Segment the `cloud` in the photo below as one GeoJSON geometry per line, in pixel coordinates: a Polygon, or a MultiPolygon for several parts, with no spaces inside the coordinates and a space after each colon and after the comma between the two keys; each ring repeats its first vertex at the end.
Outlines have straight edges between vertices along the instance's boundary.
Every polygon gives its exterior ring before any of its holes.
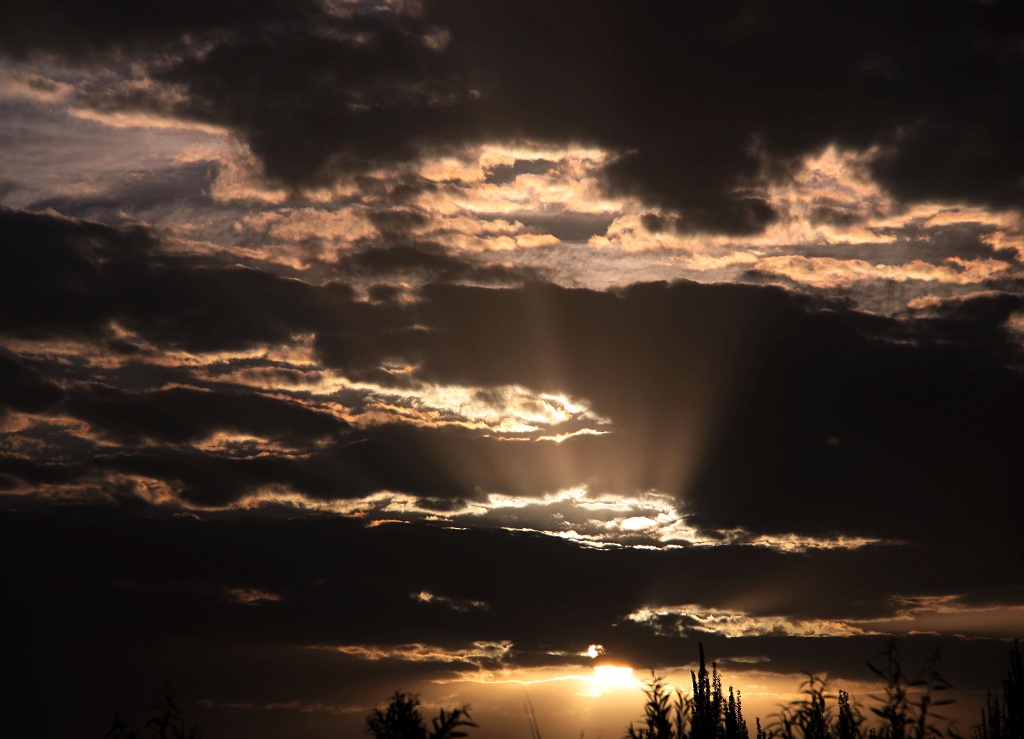
{"type": "MultiPolygon", "coordinates": [[[[867,171],[900,200],[958,202],[1013,208],[1019,201],[1020,153],[1005,81],[1021,77],[1020,58],[1011,51],[1020,36],[1021,21],[1012,3],[959,3],[927,15],[925,34],[915,13],[897,14],[880,2],[857,11],[797,2],[770,7],[736,3],[709,10],[622,8],[601,2],[583,11],[572,4],[498,4],[486,18],[464,3],[434,1],[412,14],[380,6],[346,6],[344,13],[326,12],[322,5],[263,3],[240,18],[231,2],[177,8],[158,19],[123,13],[118,23],[82,37],[65,31],[94,25],[92,12],[47,4],[48,31],[19,32],[19,19],[4,41],[9,52],[21,56],[45,49],[73,57],[145,43],[174,43],[182,58],[153,73],[153,79],[181,86],[186,95],[175,115],[235,130],[264,162],[270,175],[292,185],[322,186],[341,174],[402,165],[426,156],[490,142],[531,140],[556,144],[577,139],[610,153],[603,175],[607,191],[677,212],[676,229],[738,234],[758,233],[781,215],[764,188],[787,177],[793,162],[830,144],[875,155],[867,171]],[[201,54],[181,41],[187,32],[209,39],[201,54]],[[513,53],[529,45],[529,57],[513,53]],[[258,77],[259,88],[244,83],[258,77]]],[[[484,175],[496,184],[546,171],[542,159],[531,164],[499,163],[484,175]]],[[[842,211],[822,206],[816,211],[820,223],[848,223],[842,211]]]]}
{"type": "Polygon", "coordinates": [[[421,644],[410,644],[390,646],[373,646],[369,645],[347,646],[326,646],[317,648],[330,649],[366,660],[396,659],[404,661],[446,663],[465,663],[478,666],[503,661],[512,649],[512,642],[499,642],[495,643],[477,642],[470,647],[460,648],[443,647],[421,644]]]}
{"type": "MultiPolygon", "coordinates": [[[[975,502],[1011,513],[1012,439],[981,420],[991,413],[1009,413],[1022,396],[1014,297],[994,292],[915,308],[912,320],[846,312],[842,303],[796,296],[779,289],[740,285],[644,284],[607,292],[531,283],[501,289],[436,283],[405,289],[409,299],[366,301],[346,282],[315,283],[175,253],[147,230],[8,211],[1,214],[10,237],[2,329],[23,344],[11,370],[42,395],[13,409],[38,414],[63,400],[62,413],[90,423],[92,433],[120,444],[70,470],[72,480],[104,472],[166,480],[192,506],[221,507],[268,489],[320,499],[357,499],[388,491],[456,507],[497,494],[535,498],[578,487],[631,500],[648,491],[673,496],[683,517],[661,524],[656,513],[636,512],[612,528],[577,519],[563,534],[669,542],[677,519],[703,534],[776,547],[859,546],[864,542],[970,539],[981,529],[953,515],[965,490],[975,502]],[[24,359],[34,352],[78,352],[88,345],[89,364],[24,359]],[[159,355],[195,369],[157,373],[159,355]],[[110,370],[112,348],[136,362],[110,370]],[[934,515],[924,519],[913,513],[928,500],[934,515]],[[57,336],[85,343],[61,351],[57,336]],[[280,359],[254,364],[253,359],[269,351],[280,359]],[[144,445],[151,442],[182,445],[177,451],[144,445]],[[143,384],[128,392],[118,385],[129,379],[143,384]],[[218,361],[229,374],[210,373],[218,361]]],[[[366,252],[352,269],[459,265],[446,253],[409,250],[406,263],[390,251],[366,252]]],[[[6,462],[9,474],[31,480],[54,471],[20,460],[6,462]]],[[[512,527],[549,529],[522,521],[512,527]]]]}
{"type": "Polygon", "coordinates": [[[626,617],[632,621],[650,626],[658,633],[669,634],[684,633],[688,631],[718,634],[732,638],[771,635],[783,635],[797,637],[841,637],[860,636],[870,633],[857,626],[837,621],[822,621],[793,620],[783,617],[753,616],[740,612],[702,608],[696,605],[681,605],[669,607],[645,608],[631,613],[626,617]]]}
{"type": "Polygon", "coordinates": [[[437,604],[445,607],[457,612],[466,612],[476,609],[481,609],[485,610],[489,608],[489,604],[483,601],[468,600],[436,595],[424,590],[409,596],[416,600],[429,604],[437,604]]]}
{"type": "MultiPolygon", "coordinates": [[[[236,0],[219,0],[200,2],[193,0],[149,11],[113,0],[88,0],[81,2],[66,0],[43,0],[38,3],[18,8],[5,9],[0,16],[0,46],[6,53],[23,58],[50,53],[63,54],[77,59],[144,51],[148,48],[177,45],[188,35],[210,33],[241,25],[254,26],[271,21],[285,21],[299,16],[296,4],[274,0],[257,0],[251,3],[241,3],[236,0]]],[[[303,14],[316,6],[311,3],[302,2],[303,14]]]]}
{"type": "Polygon", "coordinates": [[[199,440],[218,431],[235,431],[286,443],[304,442],[342,432],[348,426],[342,419],[282,400],[254,394],[244,395],[184,388],[174,388],[143,394],[131,395],[108,389],[97,388],[77,393],[67,403],[67,411],[127,444],[144,444],[148,439],[179,443],[199,440]]]}

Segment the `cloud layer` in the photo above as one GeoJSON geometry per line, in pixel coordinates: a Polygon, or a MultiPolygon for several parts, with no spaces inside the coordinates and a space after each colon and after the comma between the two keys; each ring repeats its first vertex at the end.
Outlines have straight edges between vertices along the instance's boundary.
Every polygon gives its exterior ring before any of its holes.
{"type": "Polygon", "coordinates": [[[55,737],[102,730],[111,700],[145,705],[144,685],[170,679],[214,735],[342,735],[394,687],[414,688],[439,705],[473,700],[480,722],[519,736],[521,686],[564,703],[556,733],[619,731],[632,716],[598,715],[593,696],[618,707],[616,694],[592,680],[591,644],[604,662],[685,673],[701,640],[769,712],[792,674],[826,671],[864,696],[862,663],[892,634],[901,635],[911,664],[940,642],[967,704],[997,677],[1021,610],[1017,418],[1024,414],[1024,151],[1021,140],[1024,15],[1015,2],[884,3],[732,2],[705,7],[614,2],[336,0],[183,2],[156,9],[114,0],[43,0],[0,11],[0,540],[10,571],[4,586],[14,625],[3,635],[5,711],[16,732],[55,737]]]}

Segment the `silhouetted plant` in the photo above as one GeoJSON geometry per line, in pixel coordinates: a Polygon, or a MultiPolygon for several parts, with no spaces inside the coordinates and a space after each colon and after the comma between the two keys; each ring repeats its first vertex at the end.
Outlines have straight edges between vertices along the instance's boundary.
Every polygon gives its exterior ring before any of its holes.
{"type": "Polygon", "coordinates": [[[729,696],[725,714],[725,739],[748,739],[748,731],[745,720],[742,715],[742,696],[739,690],[735,690],[735,698],[732,686],[729,686],[729,696]]]}
{"type": "MultiPolygon", "coordinates": [[[[951,688],[938,670],[938,653],[933,654],[922,671],[913,680],[907,677],[900,663],[896,643],[893,639],[887,646],[881,667],[868,662],[869,667],[883,682],[883,694],[875,698],[882,706],[870,709],[882,722],[881,727],[866,729],[865,718],[846,691],[829,694],[827,680],[810,673],[801,686],[802,698],[781,707],[771,728],[766,731],[756,718],[756,739],[934,739],[945,736],[959,739],[951,722],[932,709],[954,702],[940,695],[951,688]]],[[[629,724],[627,739],[748,739],[748,729],[742,714],[742,694],[730,686],[728,700],[724,698],[716,662],[708,672],[702,644],[699,650],[699,669],[691,674],[694,695],[687,697],[677,690],[675,703],[663,679],[655,674],[647,685],[644,726],[629,724]]],[[[1004,683],[1004,702],[1015,706],[1017,721],[1024,712],[1024,677],[1019,648],[1017,644],[1011,656],[1011,669],[1004,683]]],[[[986,722],[974,739],[1024,739],[1020,734],[1007,735],[1005,727],[1010,725],[1010,710],[997,707],[982,715],[986,722]]]]}
{"type": "Polygon", "coordinates": [[[541,734],[533,705],[528,694],[525,694],[524,709],[526,713],[528,724],[531,734],[531,739],[542,739],[541,734]]]}
{"type": "Polygon", "coordinates": [[[882,703],[882,707],[870,709],[884,721],[877,734],[883,739],[924,739],[946,735],[956,736],[950,722],[942,716],[933,712],[934,707],[954,703],[952,699],[935,697],[940,693],[949,690],[950,686],[937,670],[938,652],[934,653],[918,676],[912,680],[906,676],[899,661],[899,655],[895,640],[891,640],[883,654],[884,663],[880,668],[869,662],[868,666],[884,683],[884,696],[875,698],[882,703]],[[939,720],[945,724],[944,732],[933,720],[939,720]]]}
{"type": "Polygon", "coordinates": [[[197,726],[188,731],[186,722],[173,697],[173,691],[166,686],[161,701],[150,709],[155,712],[141,728],[131,728],[115,710],[110,727],[105,735],[106,739],[200,739],[201,733],[197,726]]]}
{"type": "Polygon", "coordinates": [[[730,686],[728,702],[724,699],[721,680],[717,670],[717,663],[712,663],[712,672],[708,672],[702,643],[699,647],[699,667],[697,673],[691,672],[693,695],[688,697],[678,688],[671,694],[662,677],[652,673],[652,680],[647,683],[644,726],[637,728],[631,723],[628,727],[626,736],[630,739],[748,739],[748,729],[742,714],[742,695],[730,686]]]}
{"type": "Polygon", "coordinates": [[[664,678],[652,673],[652,678],[644,692],[648,699],[645,705],[645,726],[636,729],[631,722],[628,727],[626,736],[630,739],[686,739],[693,702],[678,689],[671,693],[666,685],[664,678]]]}
{"type": "MultiPolygon", "coordinates": [[[[716,739],[720,733],[719,726],[722,717],[723,699],[720,677],[717,672],[717,662],[712,663],[712,673],[708,673],[703,645],[699,643],[699,668],[697,673],[690,671],[693,689],[692,700],[692,724],[691,739],[716,739]]],[[[724,727],[721,733],[724,735],[724,727]]]]}
{"type": "Polygon", "coordinates": [[[775,734],[774,730],[770,730],[766,731],[762,729],[759,717],[755,717],[756,733],[756,739],[774,739],[775,734]]]}
{"type": "Polygon", "coordinates": [[[851,703],[849,693],[840,689],[837,696],[838,718],[835,733],[837,739],[859,739],[863,722],[863,718],[859,710],[851,703]]]}
{"type": "Polygon", "coordinates": [[[468,735],[460,727],[477,727],[470,717],[468,704],[448,711],[442,708],[437,716],[431,720],[432,731],[428,731],[419,709],[420,702],[417,695],[396,691],[385,710],[375,709],[366,717],[366,732],[373,735],[376,739],[457,739],[468,735]]]}
{"type": "Polygon", "coordinates": [[[777,735],[786,739],[831,739],[832,712],[827,703],[827,681],[809,672],[808,677],[801,685],[803,698],[780,708],[775,724],[778,728],[777,735]]]}
{"type": "Polygon", "coordinates": [[[998,696],[990,690],[987,695],[986,705],[981,710],[982,723],[974,731],[975,739],[1024,739],[1024,669],[1019,642],[1015,641],[1013,649],[1010,653],[1010,668],[1003,682],[1003,698],[1001,704],[998,696]]]}

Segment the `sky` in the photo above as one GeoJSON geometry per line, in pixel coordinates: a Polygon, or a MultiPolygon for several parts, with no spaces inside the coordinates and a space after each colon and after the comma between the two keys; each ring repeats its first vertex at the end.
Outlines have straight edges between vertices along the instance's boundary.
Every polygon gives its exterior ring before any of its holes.
{"type": "Polygon", "coordinates": [[[867,666],[895,635],[907,669],[923,667],[936,648],[959,701],[947,710],[968,733],[987,690],[1002,679],[1013,638],[1024,636],[1024,498],[1020,497],[1024,359],[1024,3],[974,0],[697,2],[473,0],[38,0],[0,4],[0,519],[5,621],[0,637],[3,733],[44,737],[103,736],[113,711],[140,717],[167,684],[206,737],[358,737],[367,712],[398,689],[419,693],[426,711],[470,703],[480,737],[528,737],[527,697],[545,736],[618,736],[642,714],[641,682],[655,670],[687,688],[700,642],[763,723],[814,672],[870,707],[878,689],[867,666]]]}

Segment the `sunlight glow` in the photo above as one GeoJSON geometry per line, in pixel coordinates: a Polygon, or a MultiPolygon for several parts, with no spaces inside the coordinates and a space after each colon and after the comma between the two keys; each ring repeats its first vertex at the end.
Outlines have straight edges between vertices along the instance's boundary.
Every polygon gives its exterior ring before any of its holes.
{"type": "Polygon", "coordinates": [[[594,675],[592,679],[597,686],[603,689],[623,687],[634,688],[637,682],[633,677],[633,668],[626,666],[611,665],[607,664],[605,665],[599,665],[594,667],[594,675]]]}

